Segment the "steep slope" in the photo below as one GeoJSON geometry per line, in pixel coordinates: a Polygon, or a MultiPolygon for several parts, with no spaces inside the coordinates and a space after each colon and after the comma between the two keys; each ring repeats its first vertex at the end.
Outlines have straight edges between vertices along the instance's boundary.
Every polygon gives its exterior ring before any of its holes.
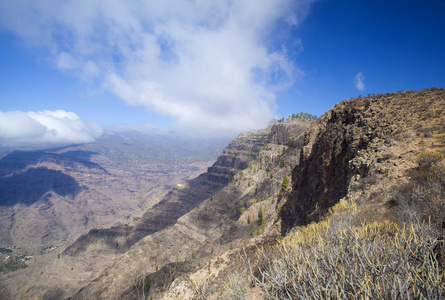
{"type": "MultiPolygon", "coordinates": [[[[206,200],[195,210],[179,219],[178,223],[168,229],[141,241],[140,247],[134,247],[116,264],[108,270],[112,278],[103,278],[82,291],[73,298],[77,300],[90,295],[111,297],[115,295],[125,299],[133,299],[145,293],[157,299],[191,299],[202,298],[219,299],[225,297],[246,297],[250,299],[268,299],[267,293],[273,284],[264,279],[256,288],[247,263],[254,264],[261,260],[255,275],[272,274],[273,270],[268,268],[280,267],[267,257],[267,251],[256,249],[262,245],[272,245],[280,231],[285,234],[297,226],[320,220],[342,198],[344,203],[331,218],[340,218],[334,226],[339,226],[352,218],[357,222],[399,219],[399,209],[404,197],[410,197],[406,185],[417,198],[424,188],[417,190],[412,181],[419,173],[419,158],[425,153],[424,161],[443,161],[443,146],[437,136],[445,133],[445,118],[443,112],[445,105],[445,89],[425,90],[417,92],[395,93],[352,99],[338,104],[311,125],[304,135],[293,139],[285,133],[290,123],[281,124],[271,130],[267,138],[274,143],[266,144],[247,168],[235,175],[232,182],[213,196],[213,201],[206,200]],[[292,191],[286,190],[280,194],[281,178],[292,170],[292,191]],[[165,253],[160,256],[149,256],[154,252],[141,250],[158,244],[165,253]],[[262,227],[258,222],[260,207],[266,221],[262,227]],[[126,274],[131,280],[115,282],[120,274],[126,274]],[[354,203],[359,209],[352,211],[346,210],[348,203],[354,203]],[[181,247],[175,247],[174,241],[180,241],[181,247]],[[150,284],[144,291],[144,280],[150,284]],[[282,158],[285,166],[280,168],[282,158]],[[169,241],[168,236],[176,237],[169,241]]],[[[443,185],[443,168],[438,168],[434,174],[443,185]]],[[[428,187],[443,194],[444,189],[434,186],[428,187]]],[[[283,263],[288,263],[285,245],[283,263]]],[[[306,230],[312,232],[318,227],[311,227],[306,230]]],[[[276,280],[280,280],[278,271],[276,280]]]]}

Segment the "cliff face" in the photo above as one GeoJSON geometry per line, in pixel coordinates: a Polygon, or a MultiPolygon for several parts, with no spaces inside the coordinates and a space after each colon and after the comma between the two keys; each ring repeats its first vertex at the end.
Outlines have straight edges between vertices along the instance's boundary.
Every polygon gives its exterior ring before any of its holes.
{"type": "MultiPolygon", "coordinates": [[[[371,220],[396,220],[396,206],[401,197],[411,197],[409,192],[403,193],[405,185],[413,189],[412,178],[419,170],[419,153],[431,151],[443,152],[443,143],[436,136],[445,134],[445,89],[426,89],[418,92],[392,93],[342,101],[316,121],[308,128],[301,139],[289,137],[286,142],[287,123],[277,125],[268,136],[268,140],[274,142],[266,145],[256,158],[268,172],[257,186],[266,188],[274,185],[273,181],[267,181],[268,174],[277,179],[273,165],[283,157],[286,167],[292,164],[292,191],[286,190],[282,199],[274,194],[276,202],[267,200],[259,203],[270,218],[271,202],[281,209],[281,225],[281,233],[285,234],[291,229],[297,226],[320,220],[331,207],[342,199],[351,200],[361,206],[371,210],[364,209],[360,217],[371,220]],[[299,161],[282,154],[290,149],[286,147],[280,152],[280,145],[288,145],[292,139],[295,145],[303,145],[302,151],[295,151],[292,155],[299,155],[299,161]]],[[[163,299],[173,299],[177,297],[187,299],[195,299],[201,296],[217,299],[228,295],[220,290],[232,284],[232,291],[257,299],[268,298],[255,288],[256,283],[250,276],[252,271],[247,268],[253,266],[253,273],[257,270],[255,266],[255,251],[260,248],[261,255],[268,252],[258,245],[269,242],[263,237],[250,239],[233,245],[238,248],[233,252],[227,251],[197,270],[191,272],[180,280],[175,280],[166,293],[162,293],[163,299]],[[191,282],[197,286],[194,290],[188,286],[191,282]],[[249,267],[245,261],[249,259],[249,267]],[[246,289],[242,292],[240,286],[246,289]]],[[[250,211],[243,214],[251,217],[257,214],[258,204],[249,207],[250,211]]],[[[270,256],[259,264],[268,265],[276,257],[270,256]]],[[[246,217],[241,216],[235,223],[246,221],[246,217]]],[[[237,236],[237,230],[229,231],[233,238],[237,236]]],[[[248,173],[247,168],[240,180],[248,173]]],[[[291,254],[284,249],[286,257],[291,254]]],[[[275,189],[267,190],[266,195],[275,189]]]]}
{"type": "Polygon", "coordinates": [[[300,148],[301,146],[297,137],[307,128],[307,124],[313,121],[304,118],[299,118],[292,120],[285,123],[276,123],[272,125],[270,132],[268,136],[268,141],[273,144],[280,145],[290,145],[296,148],[300,148]]]}
{"type": "Polygon", "coordinates": [[[203,175],[210,179],[210,180],[224,184],[228,183],[230,176],[232,176],[238,171],[247,168],[249,162],[255,159],[266,141],[269,130],[265,130],[253,131],[241,134],[236,138],[224,149],[222,154],[217,159],[213,166],[209,168],[207,173],[203,175]]]}
{"type": "Polygon", "coordinates": [[[431,132],[444,130],[441,117],[443,113],[445,89],[425,90],[417,92],[396,93],[358,98],[340,102],[336,106],[319,118],[306,132],[299,165],[292,171],[293,191],[283,209],[283,233],[296,225],[303,225],[317,220],[333,205],[348,194],[352,187],[356,185],[371,175],[389,174],[392,170],[388,167],[383,172],[384,164],[392,157],[396,166],[404,162],[401,150],[391,151],[390,147],[394,147],[399,142],[411,141],[415,135],[431,138],[431,132]],[[400,162],[395,161],[398,157],[400,162]]]}

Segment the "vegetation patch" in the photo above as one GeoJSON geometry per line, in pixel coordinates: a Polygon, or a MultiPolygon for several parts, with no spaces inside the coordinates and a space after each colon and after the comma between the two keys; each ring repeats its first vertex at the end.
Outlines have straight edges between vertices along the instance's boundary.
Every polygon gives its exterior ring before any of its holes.
{"type": "Polygon", "coordinates": [[[3,265],[0,265],[0,273],[3,273],[17,270],[21,268],[26,268],[27,266],[27,265],[24,258],[14,258],[16,259],[11,260],[7,263],[3,265]]]}
{"type": "Polygon", "coordinates": [[[440,245],[431,226],[427,223],[419,223],[408,226],[389,221],[359,223],[363,221],[360,211],[353,202],[342,201],[331,209],[329,216],[319,223],[313,223],[298,229],[272,247],[258,250],[259,265],[255,268],[249,265],[252,278],[268,298],[275,299],[433,299],[441,299],[444,295],[445,286],[443,269],[437,251],[440,245]]]}
{"type": "Polygon", "coordinates": [[[0,248],[0,253],[12,253],[12,250],[7,248],[0,248]]]}

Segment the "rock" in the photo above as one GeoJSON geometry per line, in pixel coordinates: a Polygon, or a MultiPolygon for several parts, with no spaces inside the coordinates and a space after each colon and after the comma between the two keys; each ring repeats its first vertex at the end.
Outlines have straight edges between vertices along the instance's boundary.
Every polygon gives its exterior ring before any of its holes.
{"type": "MultiPolygon", "coordinates": [[[[414,92],[409,95],[402,93],[356,98],[340,102],[314,122],[306,133],[299,165],[295,167],[292,173],[293,191],[288,201],[283,208],[283,215],[282,232],[286,232],[296,225],[303,225],[320,219],[328,209],[346,195],[351,181],[358,175],[365,178],[371,169],[380,174],[388,174],[388,168],[379,164],[372,165],[369,159],[361,158],[363,151],[375,150],[374,155],[376,161],[384,161],[383,153],[389,148],[379,143],[389,136],[400,139],[404,139],[398,129],[403,128],[407,130],[414,129],[414,124],[420,126],[431,111],[445,107],[445,89],[435,91],[414,92]],[[428,98],[430,101],[422,101],[418,98],[428,98]]],[[[441,124],[440,118],[436,118],[433,123],[441,124]]],[[[394,148],[398,143],[392,143],[394,148]]]]}

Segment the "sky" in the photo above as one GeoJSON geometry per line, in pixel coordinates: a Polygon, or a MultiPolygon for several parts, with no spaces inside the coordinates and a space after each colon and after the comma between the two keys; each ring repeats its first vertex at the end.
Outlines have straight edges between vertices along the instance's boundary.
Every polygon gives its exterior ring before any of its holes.
{"type": "Polygon", "coordinates": [[[280,118],[296,112],[308,112],[319,116],[342,100],[363,95],[445,86],[445,5],[445,1],[321,0],[165,0],[161,1],[143,0],[0,0],[0,145],[5,146],[62,144],[92,142],[108,130],[137,130],[150,133],[172,132],[206,136],[235,136],[241,132],[265,127],[274,118],[280,118]]]}

